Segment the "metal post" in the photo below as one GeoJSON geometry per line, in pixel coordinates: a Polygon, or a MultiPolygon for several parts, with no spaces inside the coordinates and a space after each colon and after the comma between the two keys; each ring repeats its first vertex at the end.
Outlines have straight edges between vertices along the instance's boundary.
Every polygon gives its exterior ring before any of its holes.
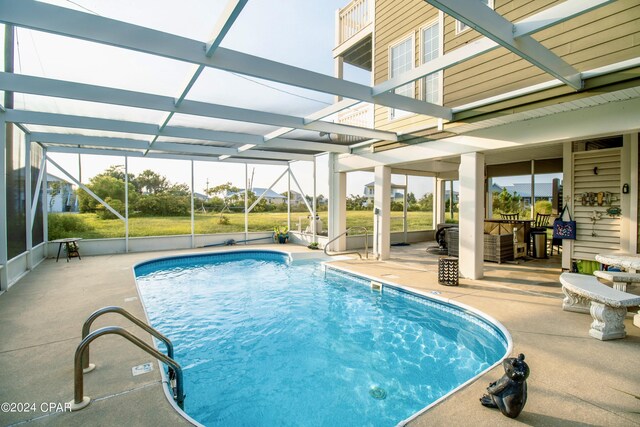
{"type": "Polygon", "coordinates": [[[312,242],[317,242],[317,231],[318,233],[316,219],[318,217],[317,208],[317,165],[316,163],[318,158],[314,156],[313,163],[313,198],[312,202],[313,218],[313,227],[312,225],[313,238],[312,242]]]}
{"type": "Polygon", "coordinates": [[[291,172],[291,163],[289,163],[288,166],[288,172],[287,176],[288,180],[287,185],[288,185],[287,194],[287,228],[290,232],[291,228],[291,172]]]}
{"type": "Polygon", "coordinates": [[[453,180],[450,180],[450,209],[449,207],[450,217],[450,218],[453,223],[454,213],[454,209],[453,205],[454,199],[453,180]]]}
{"type": "Polygon", "coordinates": [[[32,169],[31,160],[31,138],[29,134],[25,134],[25,210],[25,226],[26,240],[27,262],[27,269],[31,270],[33,267],[32,251],[33,243],[31,214],[32,206],[32,178],[31,167],[32,169]]]}
{"type": "Polygon", "coordinates": [[[248,165],[249,164],[245,163],[245,189],[244,196],[245,210],[244,208],[245,214],[245,243],[246,246],[248,244],[247,239],[248,241],[248,188],[247,190],[248,182],[248,165]]]}
{"type": "Polygon", "coordinates": [[[3,209],[0,213],[0,292],[8,290],[8,274],[7,269],[8,247],[7,225],[6,182],[6,150],[8,127],[5,118],[5,113],[0,110],[0,209],[3,209]]]}
{"type": "Polygon", "coordinates": [[[42,172],[43,174],[42,184],[43,188],[42,192],[41,208],[43,212],[43,240],[45,243],[45,250],[44,254],[45,258],[48,256],[48,246],[46,243],[49,240],[48,235],[48,206],[47,195],[48,183],[47,164],[46,160],[47,156],[47,149],[43,147],[42,155],[44,160],[42,164],[43,168],[42,172]]]}
{"type": "Polygon", "coordinates": [[[403,238],[404,238],[403,242],[407,244],[408,234],[408,220],[407,222],[408,210],[407,203],[408,199],[407,195],[408,189],[408,175],[405,174],[405,184],[403,200],[403,238]]]}
{"type": "Polygon", "coordinates": [[[195,248],[195,224],[194,219],[195,221],[194,210],[194,162],[195,161],[191,160],[191,248],[195,248]]]}
{"type": "Polygon", "coordinates": [[[535,219],[535,160],[531,160],[531,219],[535,219]]]}
{"type": "Polygon", "coordinates": [[[129,225],[128,218],[129,220],[128,212],[129,214],[128,195],[128,156],[125,156],[125,221],[124,219],[125,225],[125,253],[129,253],[129,225]]]}

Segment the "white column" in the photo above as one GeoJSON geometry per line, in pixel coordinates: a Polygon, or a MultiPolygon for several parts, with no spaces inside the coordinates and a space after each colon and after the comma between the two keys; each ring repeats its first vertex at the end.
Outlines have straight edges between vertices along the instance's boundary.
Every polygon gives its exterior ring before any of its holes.
{"type": "MultiPolygon", "coordinates": [[[[328,231],[329,241],[342,233],[346,230],[346,172],[335,172],[335,163],[337,160],[337,154],[331,153],[328,160],[329,170],[328,231]]],[[[334,251],[342,251],[346,250],[346,237],[342,236],[333,243],[330,249],[334,251]]]]}
{"type": "MultiPolygon", "coordinates": [[[[621,176],[620,189],[621,196],[620,205],[622,212],[620,226],[620,247],[622,251],[629,253],[632,247],[631,240],[631,235],[637,235],[637,230],[631,228],[632,215],[631,202],[631,197],[633,193],[637,193],[636,185],[638,181],[632,181],[631,176],[632,164],[637,165],[637,159],[632,159],[631,153],[632,135],[626,133],[623,137],[623,146],[621,153],[620,178],[621,176]],[[622,186],[627,183],[629,187],[629,193],[626,194],[622,193],[622,186]]],[[[635,144],[637,147],[637,132],[635,135],[635,144]]]]}
{"type": "Polygon", "coordinates": [[[382,260],[389,259],[390,255],[390,218],[391,196],[391,168],[388,166],[376,166],[374,170],[374,250],[374,254],[377,258],[382,260]]]}
{"type": "Polygon", "coordinates": [[[470,279],[479,279],[483,277],[484,239],[483,233],[484,207],[484,153],[469,153],[461,155],[461,162],[459,170],[460,195],[459,200],[459,264],[461,276],[470,279]]]}
{"type": "Polygon", "coordinates": [[[437,224],[444,223],[445,221],[445,185],[446,181],[440,178],[436,178],[434,193],[433,207],[434,211],[433,218],[434,216],[434,229],[436,229],[437,224]]]}
{"type": "Polygon", "coordinates": [[[11,129],[11,125],[7,125],[4,112],[0,110],[0,209],[3,211],[0,211],[0,292],[8,290],[8,279],[7,262],[8,252],[7,239],[6,182],[6,159],[7,129],[11,129]]]}
{"type": "MultiPolygon", "coordinates": [[[[628,135],[630,143],[630,153],[629,157],[630,165],[630,177],[629,181],[630,187],[630,194],[629,225],[630,235],[629,248],[628,252],[633,253],[638,253],[638,207],[639,203],[638,198],[638,188],[636,187],[640,181],[638,175],[639,145],[639,139],[638,132],[628,135]]],[[[640,320],[640,315],[636,315],[636,319],[640,320]]]]}
{"type": "MultiPolygon", "coordinates": [[[[334,58],[334,77],[338,78],[339,79],[343,79],[343,75],[344,61],[342,56],[341,56],[334,58]]],[[[335,103],[340,102],[343,98],[340,96],[335,96],[335,103]]]]}
{"type": "MultiPolygon", "coordinates": [[[[563,149],[563,199],[561,202],[562,206],[568,203],[568,207],[574,216],[572,203],[571,202],[573,198],[573,161],[572,142],[564,142],[563,149]]],[[[571,261],[573,249],[573,240],[563,239],[562,242],[562,270],[571,270],[571,261]]]]}
{"type": "Polygon", "coordinates": [[[534,220],[535,218],[535,160],[531,160],[531,219],[534,220]]]}

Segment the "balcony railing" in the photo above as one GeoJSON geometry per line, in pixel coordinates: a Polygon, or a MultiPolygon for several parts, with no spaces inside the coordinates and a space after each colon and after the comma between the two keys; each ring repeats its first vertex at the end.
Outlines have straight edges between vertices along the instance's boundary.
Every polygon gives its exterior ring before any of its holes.
{"type": "MultiPolygon", "coordinates": [[[[370,104],[361,104],[339,113],[335,121],[342,124],[368,128],[373,128],[374,114],[373,106],[370,104]]],[[[365,140],[365,138],[348,135],[340,135],[339,140],[345,143],[356,143],[365,140]]]]}
{"type": "Polygon", "coordinates": [[[353,0],[350,4],[338,11],[338,26],[339,30],[337,44],[339,45],[346,41],[372,22],[373,14],[371,9],[374,3],[374,0],[353,0]]]}

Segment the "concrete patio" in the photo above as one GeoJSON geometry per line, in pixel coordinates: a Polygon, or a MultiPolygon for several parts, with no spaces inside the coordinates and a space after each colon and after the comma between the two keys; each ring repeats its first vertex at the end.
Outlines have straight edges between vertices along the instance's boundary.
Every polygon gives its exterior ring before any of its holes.
{"type": "MultiPolygon", "coordinates": [[[[472,281],[462,279],[458,288],[437,285],[437,256],[425,254],[426,243],[394,248],[389,261],[336,261],[338,265],[386,281],[428,292],[437,290],[441,296],[477,308],[498,320],[510,331],[514,342],[514,354],[524,353],[531,370],[529,381],[529,399],[523,413],[514,421],[496,411],[482,407],[478,401],[488,383],[503,375],[499,366],[411,422],[412,426],[440,425],[631,426],[640,424],[640,329],[634,326],[629,315],[625,321],[626,339],[602,342],[588,336],[591,316],[561,311],[562,294],[558,280],[560,265],[553,260],[532,260],[516,264],[485,263],[485,279],[472,281]]],[[[82,322],[93,310],[110,305],[118,305],[143,318],[143,309],[138,298],[131,267],[135,263],[160,256],[195,252],[190,250],[87,257],[69,262],[48,259],[0,297],[0,369],[3,373],[0,402],[34,403],[36,411],[0,413],[0,425],[84,426],[89,425],[147,425],[162,426],[189,425],[174,410],[165,398],[157,365],[152,358],[119,337],[108,336],[96,341],[91,348],[92,360],[99,368],[85,376],[85,394],[94,400],[88,408],[76,413],[49,411],[48,403],[63,404],[73,398],[73,354],[79,342],[82,322]],[[131,367],[152,361],[154,369],[151,373],[133,377],[131,367]]],[[[126,321],[113,315],[106,315],[93,326],[119,325],[150,342],[150,337],[126,321]]],[[[308,251],[303,246],[261,245],[254,248],[296,251],[308,251]]],[[[638,287],[630,287],[629,292],[638,293],[638,287]]]]}

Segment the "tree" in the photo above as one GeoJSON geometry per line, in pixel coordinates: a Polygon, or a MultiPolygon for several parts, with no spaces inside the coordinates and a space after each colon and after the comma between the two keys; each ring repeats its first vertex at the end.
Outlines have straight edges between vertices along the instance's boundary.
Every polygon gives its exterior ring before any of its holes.
{"type": "Polygon", "coordinates": [[[408,194],[407,192],[407,204],[409,205],[418,203],[414,193],[413,192],[409,192],[408,194]]]}
{"type": "Polygon", "coordinates": [[[521,197],[516,191],[512,194],[508,192],[506,188],[503,188],[501,192],[493,192],[492,198],[493,202],[493,212],[512,213],[519,212],[521,207],[521,197]]]}
{"type": "Polygon", "coordinates": [[[137,188],[141,193],[145,194],[158,194],[164,192],[168,190],[170,186],[166,178],[162,176],[151,170],[146,169],[139,175],[134,179],[137,188]]]}
{"type": "Polygon", "coordinates": [[[50,181],[48,185],[49,187],[49,192],[50,196],[49,203],[49,211],[51,211],[57,195],[61,194],[63,186],[63,183],[60,181],[50,181]]]}
{"type": "Polygon", "coordinates": [[[432,211],[433,209],[433,195],[432,193],[428,193],[423,196],[423,197],[419,199],[418,203],[420,206],[420,210],[425,211],[432,211]]]}
{"type": "MultiPolygon", "coordinates": [[[[103,173],[92,177],[87,187],[103,200],[109,198],[113,200],[118,200],[124,204],[125,198],[125,189],[124,180],[118,179],[107,173],[103,173]]],[[[100,203],[85,191],[83,189],[78,190],[79,206],[80,212],[95,212],[100,203]]],[[[134,203],[137,197],[134,185],[129,182],[129,202],[134,203]]]]}
{"type": "Polygon", "coordinates": [[[346,200],[346,210],[367,210],[367,205],[368,199],[364,196],[354,195],[350,195],[346,200]]]}

